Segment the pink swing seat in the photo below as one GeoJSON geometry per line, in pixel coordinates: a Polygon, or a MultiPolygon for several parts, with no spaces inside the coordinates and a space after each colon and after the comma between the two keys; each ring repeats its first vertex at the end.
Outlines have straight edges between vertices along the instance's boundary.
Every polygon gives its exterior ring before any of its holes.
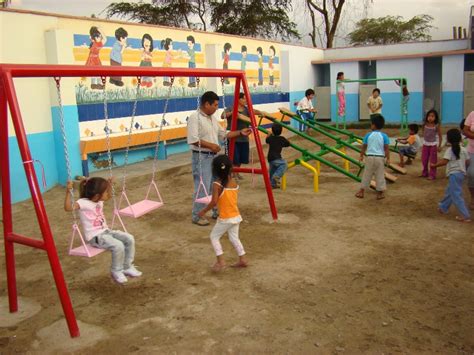
{"type": "Polygon", "coordinates": [[[123,197],[127,202],[127,206],[121,209],[119,208],[118,213],[121,215],[136,218],[138,218],[146,214],[163,206],[164,204],[156,184],[153,179],[149,186],[145,199],[135,203],[131,204],[126,194],[125,190],[123,190],[119,203],[120,207],[123,197]],[[158,197],[158,201],[147,199],[150,193],[152,186],[158,197]]]}
{"type": "Polygon", "coordinates": [[[105,251],[105,249],[102,249],[96,248],[86,244],[84,240],[81,232],[77,224],[73,224],[72,229],[73,229],[73,233],[71,239],[69,250],[69,255],[74,256],[93,257],[105,251]],[[78,247],[73,248],[74,239],[77,232],[78,235],[82,245],[78,247]]]}
{"type": "Polygon", "coordinates": [[[212,195],[209,195],[205,186],[203,182],[202,177],[200,177],[200,180],[198,188],[196,193],[196,197],[197,196],[201,195],[198,193],[201,191],[201,187],[204,194],[204,196],[195,199],[195,203],[208,204],[212,201],[212,195]]]}
{"type": "Polygon", "coordinates": [[[137,218],[142,216],[150,212],[163,206],[163,203],[161,202],[150,200],[145,199],[145,200],[140,201],[129,206],[119,210],[119,213],[124,216],[132,217],[137,218]]]}

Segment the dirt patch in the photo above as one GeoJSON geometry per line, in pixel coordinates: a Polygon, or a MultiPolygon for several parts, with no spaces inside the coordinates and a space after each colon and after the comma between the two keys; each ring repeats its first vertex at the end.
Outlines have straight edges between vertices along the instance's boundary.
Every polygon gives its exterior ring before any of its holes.
{"type": "MultiPolygon", "coordinates": [[[[276,204],[280,215],[279,223],[272,223],[265,191],[260,180],[252,187],[250,175],[241,182],[240,207],[244,219],[240,235],[250,261],[249,268],[238,270],[229,268],[216,275],[208,270],[214,259],[209,240],[210,227],[199,227],[191,224],[192,180],[189,167],[174,170],[157,182],[165,202],[164,207],[139,219],[125,219],[128,229],[137,239],[136,265],[145,274],[121,288],[109,278],[110,254],[104,253],[92,259],[66,256],[71,222],[62,208],[64,189],[58,188],[46,193],[44,197],[60,258],[82,334],[80,340],[70,340],[45,253],[20,246],[15,247],[19,295],[25,299],[33,300],[42,308],[26,320],[0,328],[0,352],[8,353],[33,351],[91,353],[147,352],[280,353],[395,353],[470,353],[474,352],[474,281],[473,226],[455,222],[453,210],[448,216],[437,215],[436,207],[446,185],[443,171],[434,183],[418,178],[420,168],[418,156],[407,174],[388,186],[386,200],[378,201],[370,190],[362,201],[354,197],[358,184],[326,167],[322,167],[319,193],[312,192],[312,175],[299,167],[289,170],[287,191],[274,190],[276,204]],[[56,334],[60,342],[51,339],[56,334]]],[[[31,203],[21,203],[14,206],[15,231],[30,236],[40,235],[31,203]]],[[[148,177],[130,179],[128,196],[135,202],[145,195],[148,177]]],[[[228,263],[237,258],[230,243],[223,237],[223,245],[228,263]]],[[[284,156],[295,159],[297,154],[287,149],[284,156]]],[[[5,273],[0,273],[1,284],[6,285],[5,273]]],[[[341,165],[340,158],[327,158],[341,165]]],[[[1,296],[6,298],[6,287],[2,287],[1,296]]],[[[303,145],[316,150],[307,143],[299,141],[303,145]]]]}

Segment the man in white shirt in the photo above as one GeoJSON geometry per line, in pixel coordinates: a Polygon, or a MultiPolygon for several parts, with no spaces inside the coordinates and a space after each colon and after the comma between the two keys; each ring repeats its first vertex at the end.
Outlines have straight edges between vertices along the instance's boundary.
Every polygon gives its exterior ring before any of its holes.
{"type": "MultiPolygon", "coordinates": [[[[305,93],[305,97],[301,99],[298,103],[297,108],[297,110],[301,118],[306,121],[310,121],[314,119],[314,115],[317,111],[313,106],[312,100],[314,99],[315,93],[313,89],[307,89],[305,93]]],[[[306,126],[304,124],[300,123],[299,124],[299,131],[303,132],[306,130],[306,126]]]]}
{"type": "MultiPolygon", "coordinates": [[[[215,92],[207,91],[201,97],[201,104],[199,109],[189,117],[187,125],[187,141],[192,152],[192,170],[194,182],[194,187],[193,202],[197,198],[204,197],[204,193],[211,194],[212,188],[212,161],[216,155],[221,149],[220,143],[226,138],[228,139],[240,136],[248,136],[252,132],[250,128],[246,128],[236,131],[232,131],[226,132],[214,115],[218,108],[219,102],[219,97],[215,92]],[[200,196],[196,196],[198,191],[201,178],[207,190],[206,192],[200,192],[200,196]]],[[[203,204],[194,202],[192,213],[192,223],[202,226],[210,224],[207,219],[198,217],[198,213],[204,206],[203,204]]],[[[217,214],[213,213],[213,218],[217,218],[217,214]]]]}

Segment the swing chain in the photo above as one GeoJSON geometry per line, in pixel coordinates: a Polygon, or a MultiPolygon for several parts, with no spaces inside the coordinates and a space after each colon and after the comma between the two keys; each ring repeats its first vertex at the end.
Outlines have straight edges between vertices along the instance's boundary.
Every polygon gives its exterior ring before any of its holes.
{"type": "Polygon", "coordinates": [[[111,144],[110,137],[110,131],[108,123],[109,119],[108,110],[108,106],[106,90],[106,77],[102,76],[101,81],[103,85],[103,93],[104,113],[105,127],[106,139],[107,155],[109,175],[109,180],[110,182],[112,199],[113,199],[114,208],[115,210],[117,205],[116,200],[116,195],[114,183],[113,181],[112,162],[111,144]]]}
{"type": "MultiPolygon", "coordinates": [[[[66,135],[64,113],[62,99],[61,91],[61,87],[60,83],[61,79],[60,77],[53,77],[56,84],[58,105],[59,113],[59,119],[62,138],[63,144],[65,163],[66,163],[67,179],[68,181],[72,181],[72,175],[70,162],[70,158],[67,143],[67,139],[66,135]]],[[[76,212],[74,208],[75,201],[73,188],[70,188],[69,191],[71,198],[72,216],[75,224],[77,224],[77,217],[76,212]]]]}
{"type": "Polygon", "coordinates": [[[137,76],[137,80],[135,100],[134,101],[132,110],[132,114],[128,133],[126,149],[124,159],[123,171],[122,182],[122,191],[126,191],[126,185],[127,171],[129,154],[132,135],[132,133],[134,126],[137,107],[140,94],[141,77],[137,76]]]}
{"type": "Polygon", "coordinates": [[[157,166],[158,153],[159,149],[159,145],[161,138],[163,128],[164,124],[165,126],[166,120],[165,118],[167,113],[169,101],[171,96],[172,89],[174,84],[175,77],[170,77],[170,85],[168,88],[167,96],[165,101],[162,118],[160,123],[159,130],[155,147],[153,163],[152,178],[153,182],[156,174],[157,166]]]}
{"type": "MultiPolygon", "coordinates": [[[[197,109],[198,131],[198,162],[199,170],[200,182],[202,182],[202,166],[201,145],[201,128],[200,107],[200,97],[199,93],[200,83],[200,78],[198,77],[197,76],[196,80],[198,92],[197,99],[197,109]]],[[[200,191],[196,191],[196,195],[194,199],[195,200],[199,198],[198,193],[200,191]]]]}
{"type": "MultiPolygon", "coordinates": [[[[226,111],[225,91],[225,78],[223,77],[221,77],[222,92],[223,110],[225,119],[227,120],[226,111]]],[[[225,155],[229,156],[229,141],[226,134],[225,138],[224,139],[224,143],[225,155]]],[[[231,126],[230,129],[232,128],[231,126]]]]}

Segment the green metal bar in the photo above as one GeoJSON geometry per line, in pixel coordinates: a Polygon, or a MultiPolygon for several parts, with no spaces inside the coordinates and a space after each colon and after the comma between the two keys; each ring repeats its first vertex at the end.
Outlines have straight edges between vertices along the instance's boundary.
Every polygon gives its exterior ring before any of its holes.
{"type": "Polygon", "coordinates": [[[313,124],[303,120],[300,116],[296,115],[291,115],[291,116],[287,113],[281,110],[282,114],[283,114],[288,116],[294,119],[300,123],[304,124],[317,132],[318,132],[334,140],[339,144],[343,146],[347,147],[355,151],[360,153],[361,149],[357,147],[356,147],[340,138],[340,137],[334,135],[318,127],[313,124]]]}
{"type": "Polygon", "coordinates": [[[273,117],[272,116],[264,115],[266,118],[281,125],[281,126],[294,133],[316,144],[322,148],[328,150],[344,159],[345,159],[356,165],[360,168],[364,166],[357,160],[351,157],[350,157],[334,148],[324,143],[320,142],[307,134],[299,131],[289,125],[286,124],[277,120],[273,117]]]}
{"type": "MultiPolygon", "coordinates": [[[[290,142],[290,146],[294,149],[302,153],[304,157],[305,156],[308,156],[315,160],[316,160],[330,167],[352,179],[358,182],[361,182],[361,178],[343,169],[331,162],[295,144],[290,142]]],[[[258,126],[258,130],[266,134],[270,133],[264,127],[260,126],[258,126]]],[[[275,120],[275,122],[277,122],[281,124],[281,122],[275,120]]],[[[282,126],[287,126],[284,124],[282,124],[282,126]]]]}
{"type": "MultiPolygon", "coordinates": [[[[331,130],[350,137],[351,139],[358,140],[363,140],[363,137],[355,134],[352,132],[348,130],[344,130],[321,122],[315,122],[315,125],[320,126],[326,129],[331,130]]],[[[391,151],[398,154],[398,150],[396,147],[390,146],[389,147],[390,151],[391,151]]]]}
{"type": "MultiPolygon", "coordinates": [[[[408,82],[406,78],[401,77],[399,78],[379,78],[365,79],[343,80],[336,80],[336,103],[338,103],[337,90],[337,84],[342,83],[357,83],[385,81],[400,81],[401,104],[400,111],[401,109],[400,128],[400,135],[408,133],[408,116],[403,114],[403,87],[402,82],[405,82],[405,85],[408,85],[408,82]]],[[[339,128],[338,120],[336,120],[336,127],[339,128]]],[[[344,119],[344,129],[346,128],[344,119]]]]}
{"type": "Polygon", "coordinates": [[[368,82],[389,81],[402,80],[402,79],[406,81],[406,78],[398,77],[394,77],[396,78],[379,78],[363,79],[345,80],[336,80],[336,84],[339,83],[347,83],[364,82],[368,82]]]}

